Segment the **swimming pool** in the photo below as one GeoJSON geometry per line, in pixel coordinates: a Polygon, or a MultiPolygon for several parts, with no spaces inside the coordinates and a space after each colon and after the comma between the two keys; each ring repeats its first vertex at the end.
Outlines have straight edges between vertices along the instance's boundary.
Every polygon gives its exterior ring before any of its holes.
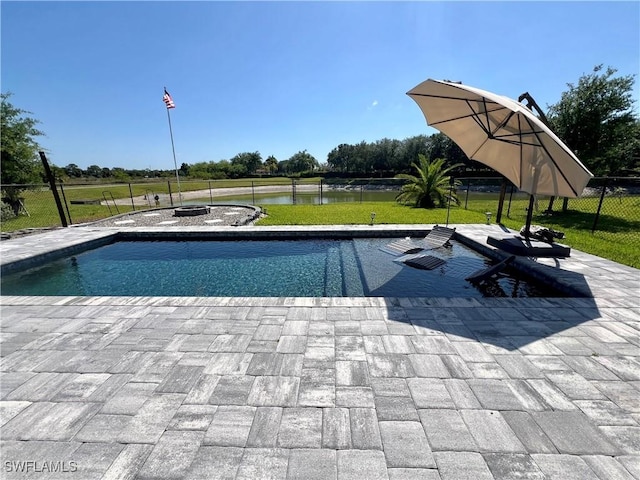
{"type": "Polygon", "coordinates": [[[557,292],[522,278],[503,275],[479,288],[464,280],[466,276],[491,264],[489,260],[470,248],[455,242],[451,246],[434,250],[428,253],[445,260],[445,264],[431,271],[415,269],[398,262],[397,258],[379,249],[392,238],[356,238],[345,240],[326,239],[222,241],[218,240],[198,241],[119,241],[60,259],[25,271],[3,275],[1,289],[2,295],[153,296],[270,297],[465,297],[503,296],[514,297],[545,297],[558,296],[557,292]]]}

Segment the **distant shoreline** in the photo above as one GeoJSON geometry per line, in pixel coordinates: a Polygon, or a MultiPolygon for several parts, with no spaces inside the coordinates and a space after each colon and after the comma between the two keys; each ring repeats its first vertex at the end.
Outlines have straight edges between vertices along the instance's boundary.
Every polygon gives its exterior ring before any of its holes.
{"type": "MultiPolygon", "coordinates": [[[[220,197],[236,195],[248,195],[252,193],[277,193],[291,191],[291,185],[274,185],[272,186],[238,187],[232,187],[218,188],[181,192],[182,200],[190,200],[208,197],[220,197]]],[[[145,195],[133,196],[133,203],[137,206],[148,206],[149,202],[145,195]]],[[[296,185],[296,191],[302,191],[306,192],[319,190],[318,185],[296,185]]],[[[160,193],[158,195],[160,204],[165,204],[170,203],[170,194],[160,193]]],[[[116,199],[115,203],[119,205],[131,205],[132,199],[128,197],[116,199]]],[[[172,192],[173,200],[179,202],[178,196],[178,192],[172,192]]],[[[151,202],[155,201],[152,197],[151,202]]]]}

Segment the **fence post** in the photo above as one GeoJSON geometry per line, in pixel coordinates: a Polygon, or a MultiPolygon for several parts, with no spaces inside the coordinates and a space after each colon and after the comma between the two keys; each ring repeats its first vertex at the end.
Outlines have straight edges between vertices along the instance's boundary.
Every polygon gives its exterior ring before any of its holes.
{"type": "Polygon", "coordinates": [[[255,195],[254,182],[252,179],[251,183],[252,195],[252,204],[255,205],[255,195]]]}
{"type": "Polygon", "coordinates": [[[446,227],[448,227],[449,221],[450,210],[453,186],[455,182],[455,180],[453,176],[451,176],[450,179],[449,194],[448,199],[447,210],[446,223],[446,227]]]}
{"type": "Polygon", "coordinates": [[[320,205],[324,204],[323,203],[323,180],[321,177],[320,182],[320,205]]]}
{"type": "Polygon", "coordinates": [[[363,186],[361,183],[360,190],[360,203],[364,202],[363,201],[363,186]]]}
{"type": "Polygon", "coordinates": [[[131,185],[131,183],[128,183],[129,191],[130,191],[130,195],[132,206],[133,211],[135,211],[135,207],[132,190],[131,185]]]}
{"type": "Polygon", "coordinates": [[[607,181],[605,178],[603,185],[601,194],[596,214],[592,228],[592,234],[593,234],[596,228],[601,210],[601,209],[606,191],[607,185],[607,181]]]}
{"type": "Polygon", "coordinates": [[[168,188],[170,199],[170,204],[172,208],[174,205],[172,196],[171,185],[170,187],[170,182],[168,179],[168,188]]]}
{"type": "Polygon", "coordinates": [[[467,179],[467,185],[465,201],[465,207],[464,205],[465,210],[467,209],[469,192],[470,188],[470,179],[467,179]]]}
{"type": "Polygon", "coordinates": [[[209,187],[210,199],[211,204],[213,204],[212,192],[211,181],[208,182],[209,187]]]}
{"type": "Polygon", "coordinates": [[[44,152],[40,151],[39,154],[45,170],[45,173],[49,181],[53,196],[57,207],[61,222],[63,227],[67,227],[68,225],[67,220],[65,216],[55,183],[55,179],[52,173],[44,152]]]}
{"type": "Polygon", "coordinates": [[[506,177],[503,177],[503,178],[500,191],[498,209],[497,208],[496,219],[496,223],[499,224],[501,223],[501,219],[502,215],[504,200],[506,195],[507,181],[506,177]]]}
{"type": "Polygon", "coordinates": [[[511,185],[510,194],[508,207],[507,214],[507,218],[510,218],[510,210],[512,199],[513,193],[515,188],[513,184],[511,185]]]}
{"type": "Polygon", "coordinates": [[[292,202],[295,206],[296,202],[296,196],[295,179],[293,178],[291,178],[292,186],[292,202]]]}
{"type": "Polygon", "coordinates": [[[65,195],[62,183],[60,183],[60,187],[67,214],[69,220],[69,224],[73,224],[72,221],[70,214],[70,212],[67,200],[66,199],[66,195],[65,195]]]}
{"type": "Polygon", "coordinates": [[[546,213],[553,213],[553,207],[555,200],[556,197],[555,196],[551,196],[549,200],[549,203],[547,208],[546,213]]]}

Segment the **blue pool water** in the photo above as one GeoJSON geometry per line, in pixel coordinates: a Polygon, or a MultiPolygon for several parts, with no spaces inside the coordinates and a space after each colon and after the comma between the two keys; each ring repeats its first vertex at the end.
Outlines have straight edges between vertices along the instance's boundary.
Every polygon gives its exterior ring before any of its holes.
{"type": "Polygon", "coordinates": [[[466,276],[491,264],[482,255],[460,244],[428,252],[447,262],[433,271],[415,269],[398,262],[397,258],[379,249],[394,239],[320,240],[264,241],[122,241],[84,252],[25,271],[2,276],[1,291],[3,295],[157,296],[220,296],[231,297],[246,296],[269,297],[295,296],[308,297],[376,296],[393,297],[468,297],[501,296],[517,297],[554,296],[558,294],[521,279],[503,276],[483,287],[477,287],[464,280],[466,276]]]}

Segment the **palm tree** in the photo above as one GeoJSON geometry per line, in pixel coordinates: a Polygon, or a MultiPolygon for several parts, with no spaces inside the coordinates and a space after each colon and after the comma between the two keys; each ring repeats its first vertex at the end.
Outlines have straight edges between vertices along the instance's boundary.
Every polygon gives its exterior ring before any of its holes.
{"type": "Polygon", "coordinates": [[[268,170],[269,174],[273,175],[277,170],[278,168],[278,162],[276,158],[272,155],[271,155],[265,160],[264,165],[267,170],[268,170]]]}
{"type": "MultiPolygon", "coordinates": [[[[433,208],[437,206],[445,206],[446,200],[449,196],[451,177],[447,173],[456,168],[463,165],[460,163],[444,168],[445,159],[437,159],[432,162],[423,154],[418,154],[419,164],[412,163],[412,165],[417,171],[418,175],[399,174],[395,177],[409,180],[402,188],[396,198],[397,203],[406,204],[412,204],[416,207],[423,208],[433,208]]],[[[458,200],[453,190],[451,193],[451,200],[458,204],[458,200]]],[[[460,181],[454,181],[453,187],[460,185],[460,181]]]]}

